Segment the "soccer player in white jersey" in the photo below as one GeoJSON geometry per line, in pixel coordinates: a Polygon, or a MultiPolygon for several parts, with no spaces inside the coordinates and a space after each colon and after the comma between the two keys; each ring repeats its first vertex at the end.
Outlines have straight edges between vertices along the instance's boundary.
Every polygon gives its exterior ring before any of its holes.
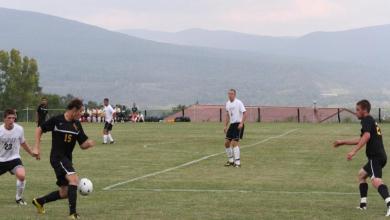
{"type": "Polygon", "coordinates": [[[11,174],[16,176],[16,203],[19,205],[27,205],[23,198],[23,194],[25,187],[26,182],[25,179],[25,170],[22,163],[20,155],[20,146],[29,154],[34,157],[38,159],[38,155],[33,153],[33,151],[26,142],[24,135],[24,129],[19,125],[15,123],[16,115],[14,110],[9,109],[4,112],[4,123],[0,127],[0,176],[9,171],[11,174]]]}
{"type": "Polygon", "coordinates": [[[114,120],[116,113],[115,111],[109,103],[109,99],[105,97],[104,102],[104,113],[105,123],[103,131],[103,144],[107,144],[109,140],[110,144],[114,144],[114,140],[111,133],[113,126],[114,120]]]}
{"type": "Polygon", "coordinates": [[[228,92],[228,101],[226,104],[226,111],[227,111],[224,131],[226,135],[225,148],[227,154],[228,160],[225,166],[228,167],[232,166],[237,168],[241,167],[240,158],[240,152],[239,141],[243,138],[244,128],[244,123],[246,119],[246,110],[244,104],[240,100],[236,98],[236,90],[230,89],[228,92]]]}

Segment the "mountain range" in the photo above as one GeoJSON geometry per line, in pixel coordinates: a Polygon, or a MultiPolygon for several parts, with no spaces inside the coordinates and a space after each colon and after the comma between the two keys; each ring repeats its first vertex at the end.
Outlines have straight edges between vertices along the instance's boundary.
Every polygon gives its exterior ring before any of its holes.
{"type": "Polygon", "coordinates": [[[363,97],[368,98],[381,105],[388,105],[387,97],[390,93],[389,59],[390,49],[388,41],[390,34],[390,26],[381,26],[331,33],[319,32],[300,37],[265,37],[225,31],[211,31],[196,29],[175,33],[153,32],[138,30],[131,30],[116,32],[75,21],[39,13],[0,8],[0,50],[19,49],[23,54],[37,59],[40,67],[41,84],[45,92],[64,94],[70,93],[88,100],[100,101],[105,97],[111,98],[114,103],[130,104],[135,101],[140,107],[157,108],[180,104],[205,103],[223,103],[226,99],[226,90],[232,87],[237,88],[241,99],[247,104],[278,105],[311,105],[314,99],[321,105],[348,105],[363,97]]]}

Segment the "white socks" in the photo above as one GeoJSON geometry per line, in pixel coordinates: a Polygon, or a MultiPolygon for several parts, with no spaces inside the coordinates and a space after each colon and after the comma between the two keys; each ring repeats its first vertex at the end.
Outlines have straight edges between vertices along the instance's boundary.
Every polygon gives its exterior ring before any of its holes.
{"type": "Polygon", "coordinates": [[[108,139],[108,135],[103,135],[103,143],[106,144],[107,144],[108,139]]]}
{"type": "Polygon", "coordinates": [[[237,146],[233,148],[234,162],[236,165],[240,165],[240,150],[239,146],[237,146]]]}
{"type": "Polygon", "coordinates": [[[112,135],[110,134],[112,133],[108,134],[108,137],[111,143],[112,142],[114,141],[112,135]]]}
{"type": "Polygon", "coordinates": [[[23,181],[23,182],[19,180],[17,180],[16,183],[16,200],[18,200],[22,199],[23,194],[25,187],[25,182],[27,181],[23,181]]]}
{"type": "Polygon", "coordinates": [[[230,147],[226,148],[225,149],[228,159],[229,162],[232,163],[234,162],[233,153],[233,149],[230,147]]]}

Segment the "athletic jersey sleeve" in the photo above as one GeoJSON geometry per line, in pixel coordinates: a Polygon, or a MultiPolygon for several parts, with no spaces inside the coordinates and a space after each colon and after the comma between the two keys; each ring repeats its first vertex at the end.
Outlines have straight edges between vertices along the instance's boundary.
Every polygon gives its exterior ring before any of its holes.
{"type": "Polygon", "coordinates": [[[78,123],[79,130],[79,134],[77,136],[77,140],[79,144],[80,145],[81,145],[86,141],[88,140],[88,136],[85,133],[82,127],[81,123],[78,123]]]}
{"type": "Polygon", "coordinates": [[[228,102],[227,104],[226,102],[225,107],[226,112],[230,111],[228,109],[228,102]]]}
{"type": "Polygon", "coordinates": [[[40,126],[42,130],[44,133],[49,132],[54,130],[56,122],[56,118],[54,117],[51,118],[45,122],[40,126]]]}
{"type": "Polygon", "coordinates": [[[240,101],[240,109],[239,107],[240,111],[241,112],[243,112],[241,113],[246,112],[246,109],[243,103],[240,101]]]}
{"type": "Polygon", "coordinates": [[[20,144],[26,143],[25,142],[24,130],[21,126],[19,140],[20,144]]]}
{"type": "Polygon", "coordinates": [[[113,114],[115,111],[112,107],[111,105],[110,107],[110,114],[113,114]]]}
{"type": "Polygon", "coordinates": [[[361,135],[365,134],[363,133],[369,132],[369,134],[372,130],[372,126],[374,125],[374,122],[367,117],[368,118],[364,118],[361,123],[362,127],[361,131],[361,135]]]}

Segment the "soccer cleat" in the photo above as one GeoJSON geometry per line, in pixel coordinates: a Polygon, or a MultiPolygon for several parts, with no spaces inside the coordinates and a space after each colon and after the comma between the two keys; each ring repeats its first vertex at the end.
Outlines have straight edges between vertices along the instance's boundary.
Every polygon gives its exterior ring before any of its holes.
{"type": "Polygon", "coordinates": [[[76,220],[77,219],[81,219],[80,215],[76,213],[72,214],[69,216],[69,219],[76,220]]]}
{"type": "Polygon", "coordinates": [[[356,209],[363,210],[367,210],[367,203],[360,203],[360,206],[355,208],[358,208],[356,209]]]}
{"type": "Polygon", "coordinates": [[[115,141],[111,141],[110,144],[115,144],[115,141]]]}
{"type": "Polygon", "coordinates": [[[223,166],[227,167],[234,166],[234,163],[232,162],[227,161],[225,165],[223,166]]]}
{"type": "Polygon", "coordinates": [[[237,168],[241,168],[241,165],[239,164],[234,164],[233,167],[237,168]]]}
{"type": "Polygon", "coordinates": [[[40,204],[37,200],[37,199],[34,198],[32,202],[32,204],[36,207],[38,214],[45,214],[45,210],[44,206],[40,204]]]}
{"type": "Polygon", "coordinates": [[[22,206],[26,206],[28,204],[22,199],[18,199],[20,200],[16,200],[16,202],[17,204],[22,206]]]}

